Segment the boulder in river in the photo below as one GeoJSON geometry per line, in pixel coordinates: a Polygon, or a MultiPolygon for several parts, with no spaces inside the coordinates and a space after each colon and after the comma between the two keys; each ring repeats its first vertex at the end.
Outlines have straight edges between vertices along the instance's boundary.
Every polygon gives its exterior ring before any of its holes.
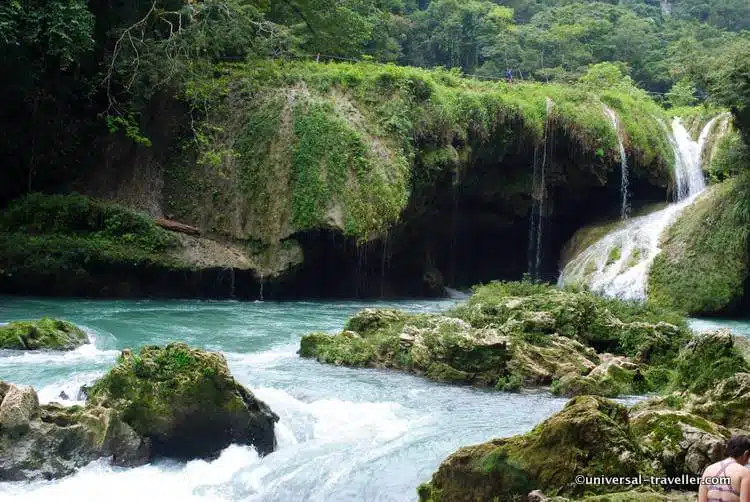
{"type": "Polygon", "coordinates": [[[110,457],[115,465],[126,466],[140,465],[148,461],[148,444],[126,424],[121,421],[117,413],[112,410],[96,407],[64,407],[55,403],[40,406],[36,393],[32,388],[0,382],[0,453],[0,481],[16,481],[56,478],[71,474],[78,468],[97,458],[110,457]]]}
{"type": "Polygon", "coordinates": [[[90,342],[85,332],[70,322],[48,318],[43,318],[38,320],[28,321],[14,321],[0,327],[0,349],[27,350],[71,350],[90,342]]]}
{"type": "Polygon", "coordinates": [[[128,351],[121,355],[115,367],[89,389],[87,406],[98,406],[115,410],[126,424],[150,442],[150,457],[165,457],[182,459],[215,457],[223,449],[233,443],[251,445],[262,455],[272,452],[275,446],[274,426],[279,417],[231,376],[225,359],[221,354],[194,349],[182,343],[173,343],[164,347],[146,346],[137,353],[128,351]]]}
{"type": "Polygon", "coordinates": [[[576,483],[576,476],[635,476],[646,469],[645,459],[629,434],[627,409],[618,404],[595,396],[580,396],[569,401],[563,409],[526,434],[509,438],[493,440],[483,444],[461,448],[442,463],[430,482],[418,489],[421,502],[472,502],[478,500],[522,500],[533,490],[538,489],[547,494],[567,496],[580,496],[585,491],[596,493],[606,487],[576,483]]]}
{"type": "Polygon", "coordinates": [[[88,399],[85,406],[65,406],[55,403],[41,405],[33,388],[0,382],[0,482],[56,478],[68,475],[92,460],[104,457],[121,466],[137,466],[159,457],[182,459],[212,458],[232,443],[253,445],[261,456],[275,449],[274,425],[278,418],[267,406],[233,378],[221,354],[194,349],[176,342],[165,347],[147,346],[138,352],[124,351],[113,369],[87,389],[88,399]]]}

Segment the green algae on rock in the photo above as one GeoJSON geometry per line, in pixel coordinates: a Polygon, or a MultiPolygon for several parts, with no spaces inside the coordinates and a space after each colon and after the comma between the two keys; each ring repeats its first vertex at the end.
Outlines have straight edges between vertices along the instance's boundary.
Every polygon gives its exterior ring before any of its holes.
{"type": "Polygon", "coordinates": [[[78,468],[97,458],[108,458],[117,466],[136,466],[158,458],[212,458],[231,443],[253,445],[261,456],[273,451],[276,445],[274,427],[278,417],[261,401],[232,377],[222,354],[193,349],[184,344],[174,343],[165,347],[147,346],[135,353],[125,349],[114,368],[89,388],[86,405],[65,407],[55,403],[40,406],[35,389],[0,382],[0,452],[0,481],[14,481],[57,478],[71,474],[78,468]]]}
{"type": "Polygon", "coordinates": [[[421,486],[418,491],[421,502],[465,502],[480,500],[525,500],[527,494],[537,488],[550,495],[582,495],[584,491],[603,492],[607,487],[575,484],[576,476],[635,476],[648,470],[644,459],[629,433],[627,410],[621,405],[593,396],[580,396],[569,401],[562,411],[546,420],[527,434],[506,439],[497,439],[480,445],[461,448],[442,463],[430,482],[421,486]]]}
{"type": "Polygon", "coordinates": [[[70,322],[48,318],[43,318],[39,320],[27,321],[14,321],[0,327],[0,349],[29,350],[71,350],[90,342],[85,332],[70,322]]]}
{"type": "Polygon", "coordinates": [[[257,399],[231,376],[225,359],[221,354],[199,350],[180,343],[173,343],[165,347],[145,346],[137,353],[124,350],[115,367],[89,389],[87,405],[114,409],[133,430],[149,440],[152,457],[192,458],[213,457],[231,443],[253,445],[262,456],[275,449],[274,425],[278,418],[265,403],[257,399]]]}
{"type": "Polygon", "coordinates": [[[528,283],[503,283],[497,282],[475,288],[474,295],[464,304],[441,314],[407,314],[392,310],[367,309],[350,318],[341,334],[330,336],[320,332],[302,337],[299,354],[322,362],[355,367],[386,367],[408,371],[439,381],[477,385],[512,390],[522,385],[551,385],[564,396],[591,393],[613,396],[623,393],[640,393],[665,387],[669,380],[667,365],[676,357],[679,345],[690,337],[682,317],[645,306],[603,299],[587,293],[528,283]],[[612,353],[598,354],[597,349],[612,353]]]}
{"type": "MultiPolygon", "coordinates": [[[[664,407],[636,407],[630,410],[614,402],[595,396],[578,396],[569,401],[563,409],[526,434],[462,448],[447,458],[433,475],[431,481],[420,486],[418,491],[421,502],[471,502],[479,500],[508,501],[545,500],[560,502],[571,500],[610,501],[651,500],[657,501],[684,500],[685,493],[651,492],[646,486],[633,490],[628,484],[581,484],[575,477],[634,477],[699,475],[705,467],[723,457],[725,443],[731,432],[724,427],[688,412],[671,410],[664,407]]],[[[676,485],[659,487],[683,490],[689,487],[676,485]]]]}

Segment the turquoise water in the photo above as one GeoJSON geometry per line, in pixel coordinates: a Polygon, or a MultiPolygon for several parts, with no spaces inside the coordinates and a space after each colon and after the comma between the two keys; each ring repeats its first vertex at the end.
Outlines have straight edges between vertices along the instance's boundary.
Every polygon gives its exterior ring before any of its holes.
{"type": "MultiPolygon", "coordinates": [[[[0,484],[0,501],[14,501],[134,502],[251,501],[275,502],[318,501],[415,501],[417,485],[427,480],[444,458],[461,446],[524,432],[561,408],[565,401],[543,392],[508,394],[432,383],[413,376],[388,371],[339,368],[301,359],[296,354],[300,336],[314,330],[334,331],[340,329],[348,316],[364,307],[391,306],[418,312],[432,311],[453,305],[456,301],[255,303],[182,301],[97,301],[0,298],[0,322],[48,316],[68,319],[86,328],[95,343],[66,354],[0,352],[0,379],[36,386],[42,402],[58,401],[61,390],[74,399],[80,385],[91,382],[112,366],[120,349],[177,340],[224,353],[234,375],[281,416],[277,428],[278,450],[261,460],[250,447],[230,446],[216,461],[164,462],[133,469],[115,469],[100,459],[70,477],[52,482],[0,484]]],[[[739,332],[750,333],[750,323],[711,321],[711,327],[728,325],[739,332]]],[[[693,320],[697,329],[710,327],[702,320],[693,320]]]]}
{"type": "Polygon", "coordinates": [[[163,463],[132,469],[115,469],[100,459],[70,477],[52,482],[0,484],[0,501],[140,501],[147,502],[226,501],[415,501],[417,486],[428,479],[444,458],[461,446],[523,432],[561,408],[565,401],[540,391],[516,395],[441,385],[396,372],[339,368],[301,359],[295,354],[300,336],[313,330],[337,331],[351,313],[368,306],[393,306],[414,311],[429,311],[450,306],[454,301],[416,301],[392,303],[313,302],[287,303],[241,303],[237,302],[44,300],[0,298],[0,322],[46,315],[68,319],[84,327],[94,337],[94,343],[67,354],[33,353],[0,355],[0,379],[36,386],[43,402],[55,401],[62,390],[74,399],[80,385],[92,381],[111,367],[121,348],[179,340],[224,353],[234,375],[280,415],[277,451],[261,460],[250,447],[231,446],[214,462],[163,463]]]}
{"type": "Polygon", "coordinates": [[[750,320],[742,319],[729,319],[708,318],[704,319],[690,319],[690,325],[692,329],[699,332],[701,331],[712,330],[720,328],[727,328],[737,335],[750,336],[750,320]]]}

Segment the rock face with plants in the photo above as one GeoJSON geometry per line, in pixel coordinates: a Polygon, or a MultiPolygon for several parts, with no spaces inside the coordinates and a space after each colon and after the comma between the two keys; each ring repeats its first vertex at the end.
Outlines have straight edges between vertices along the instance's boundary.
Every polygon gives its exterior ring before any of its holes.
{"type": "Polygon", "coordinates": [[[37,394],[32,388],[0,382],[0,473],[0,481],[58,478],[70,474],[77,468],[97,458],[109,457],[115,466],[138,466],[156,458],[214,458],[224,448],[233,443],[251,445],[262,455],[272,452],[276,446],[274,426],[279,417],[232,377],[221,354],[193,349],[183,344],[170,344],[165,347],[147,346],[137,353],[124,350],[115,367],[88,389],[88,398],[85,406],[64,407],[54,403],[39,406],[37,394]]]}
{"type": "MultiPolygon", "coordinates": [[[[576,476],[650,476],[678,478],[683,475],[698,476],[707,465],[724,457],[724,446],[732,431],[750,429],[750,415],[745,411],[750,397],[750,367],[728,332],[720,331],[698,335],[680,351],[676,359],[670,394],[642,401],[629,409],[600,397],[586,395],[573,398],[562,410],[526,434],[462,448],[445,460],[429,482],[419,487],[420,500],[424,502],[492,500],[527,500],[527,494],[537,491],[540,500],[594,500],[689,500],[678,492],[657,492],[629,491],[626,485],[576,483],[576,476]]],[[[661,487],[676,491],[690,488],[675,482],[661,487]]]]}
{"type": "Polygon", "coordinates": [[[90,342],[85,332],[70,322],[48,318],[38,320],[30,321],[14,321],[4,325],[0,325],[0,349],[27,350],[71,350],[90,342]]]}
{"type": "Polygon", "coordinates": [[[495,277],[516,278],[526,269],[526,245],[506,248],[503,261],[485,253],[487,236],[525,243],[531,213],[548,221],[539,275],[554,276],[557,251],[574,230],[589,221],[591,203],[607,212],[618,204],[619,166],[616,132],[604,111],[605,104],[617,113],[624,145],[633,163],[630,189],[643,200],[663,199],[672,181],[672,152],[659,120],[665,112],[621,74],[607,86],[598,85],[595,72],[575,85],[503,84],[466,79],[454,72],[372,64],[322,64],[266,60],[222,66],[188,85],[185,101],[200,104],[200,121],[185,117],[196,137],[160,160],[153,159],[166,145],[153,145],[137,168],[114,161],[79,183],[85,193],[155,217],[165,217],[196,227],[203,235],[191,238],[157,229],[145,215],[73,196],[50,198],[33,194],[16,201],[0,219],[0,292],[99,296],[179,296],[230,296],[229,270],[236,274],[236,296],[255,297],[263,281],[267,296],[308,296],[440,295],[444,284],[469,285],[495,277]],[[381,271],[356,266],[358,260],[384,264],[381,271]],[[60,214],[60,220],[29,215],[60,214]],[[154,292],[141,285],[162,283],[154,292]],[[53,272],[67,279],[53,282],[53,272]],[[435,224],[453,218],[455,225],[435,224]]]}
{"type": "Polygon", "coordinates": [[[656,258],[649,273],[648,294],[651,300],[667,307],[674,308],[697,315],[706,314],[741,312],[747,302],[746,285],[750,271],[750,256],[748,252],[748,226],[735,208],[745,200],[747,192],[741,181],[732,180],[712,187],[693,204],[685,209],[662,238],[662,251],[656,258]]]}
{"type": "Polygon", "coordinates": [[[119,205],[80,195],[53,195],[31,194],[10,204],[0,215],[0,292],[69,296],[137,297],[149,296],[188,297],[214,296],[227,297],[236,294],[248,296],[257,294],[259,273],[268,277],[277,276],[301,260],[301,249],[291,245],[272,257],[265,258],[248,246],[223,239],[215,239],[166,230],[157,224],[157,220],[143,212],[131,210],[119,205]]]}
{"type": "Polygon", "coordinates": [[[624,393],[640,393],[665,387],[676,377],[673,368],[679,346],[691,337],[680,315],[642,305],[602,299],[588,293],[529,283],[493,283],[477,288],[466,303],[444,313],[413,315],[391,310],[364,310],[348,321],[342,333],[333,336],[315,332],[301,339],[300,356],[315,358],[322,362],[349,366],[394,368],[419,374],[434,380],[494,387],[501,390],[515,390],[522,386],[552,386],[553,392],[568,396],[586,394],[613,396],[624,393]]]}

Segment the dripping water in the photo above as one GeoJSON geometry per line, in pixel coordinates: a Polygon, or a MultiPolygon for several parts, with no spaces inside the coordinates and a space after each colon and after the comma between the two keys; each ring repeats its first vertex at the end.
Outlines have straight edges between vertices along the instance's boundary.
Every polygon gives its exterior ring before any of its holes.
{"type": "Polygon", "coordinates": [[[546,165],[551,155],[551,118],[553,103],[551,99],[547,97],[546,104],[546,115],[542,145],[541,161],[539,157],[539,148],[535,147],[533,158],[532,185],[532,203],[529,232],[528,269],[528,275],[537,281],[541,279],[541,271],[543,232],[544,206],[546,194],[546,165]]]}
{"type": "Polygon", "coordinates": [[[604,111],[611,120],[617,139],[620,157],[621,169],[621,210],[620,215],[622,220],[626,219],[630,216],[629,187],[629,175],[628,170],[627,157],[617,115],[613,110],[604,105],[604,111]]]}

